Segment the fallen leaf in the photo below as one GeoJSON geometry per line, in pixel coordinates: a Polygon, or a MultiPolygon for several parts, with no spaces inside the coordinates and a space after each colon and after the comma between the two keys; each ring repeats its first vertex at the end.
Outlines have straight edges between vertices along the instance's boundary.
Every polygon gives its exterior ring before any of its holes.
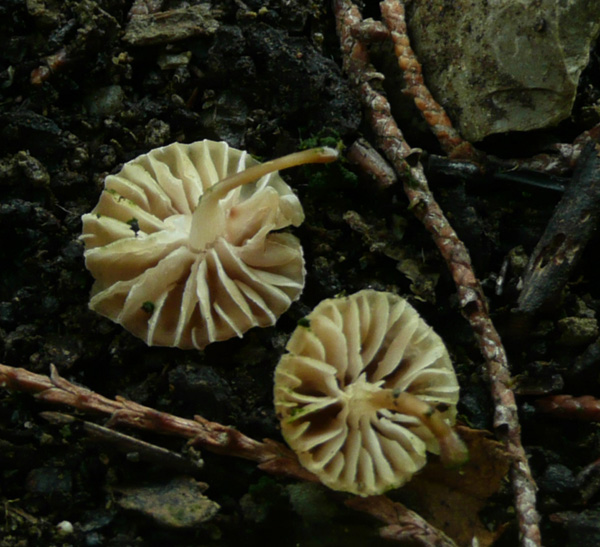
{"type": "Polygon", "coordinates": [[[438,461],[430,461],[423,471],[416,476],[404,487],[398,491],[398,499],[416,511],[433,526],[440,529],[450,537],[460,546],[471,546],[473,538],[477,538],[480,547],[489,547],[501,535],[505,527],[504,523],[491,530],[481,521],[479,514],[491,496],[499,490],[510,467],[510,456],[501,443],[493,439],[490,433],[484,430],[476,430],[463,426],[457,426],[457,431],[468,447],[470,456],[469,462],[459,469],[447,469],[438,461]]]}

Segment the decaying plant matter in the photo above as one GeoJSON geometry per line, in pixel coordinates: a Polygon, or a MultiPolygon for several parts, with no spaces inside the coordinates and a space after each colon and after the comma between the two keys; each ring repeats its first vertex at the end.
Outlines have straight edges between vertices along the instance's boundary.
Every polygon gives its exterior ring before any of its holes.
{"type": "MultiPolygon", "coordinates": [[[[377,143],[399,175],[412,210],[430,233],[440,252],[446,261],[457,288],[461,310],[469,322],[477,338],[485,360],[495,409],[494,423],[498,437],[504,441],[514,460],[511,474],[515,498],[515,503],[523,545],[541,545],[539,525],[539,516],[535,507],[536,488],[521,441],[516,401],[510,386],[511,382],[506,353],[496,330],[489,316],[487,303],[479,282],[474,273],[468,251],[451,226],[430,191],[421,164],[414,161],[415,153],[406,142],[392,115],[389,103],[384,95],[376,90],[372,82],[376,71],[370,61],[366,47],[357,38],[362,19],[360,11],[350,0],[334,0],[334,7],[343,58],[344,69],[358,90],[364,106],[366,118],[375,134],[377,143]]],[[[382,3],[388,11],[388,21],[390,14],[402,19],[402,7],[399,1],[387,0],[382,3]]],[[[403,49],[404,56],[410,53],[405,45],[403,49]]],[[[421,111],[429,111],[426,106],[422,104],[421,111]]],[[[397,31],[398,25],[392,30],[397,31]]]]}

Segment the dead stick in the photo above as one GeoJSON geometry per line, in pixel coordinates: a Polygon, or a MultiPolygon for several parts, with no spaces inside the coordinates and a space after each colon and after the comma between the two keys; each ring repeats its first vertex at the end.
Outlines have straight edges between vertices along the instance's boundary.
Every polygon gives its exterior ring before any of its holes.
{"type": "Polygon", "coordinates": [[[38,400],[54,404],[63,404],[83,411],[111,416],[106,427],[121,425],[142,430],[188,438],[192,444],[216,453],[243,458],[260,463],[259,467],[273,473],[305,480],[318,480],[315,476],[300,466],[294,453],[282,444],[268,439],[263,442],[259,442],[244,435],[233,428],[195,416],[193,420],[179,417],[147,407],[121,397],[111,400],[86,388],[72,383],[59,376],[55,367],[51,365],[51,373],[50,377],[33,373],[21,368],[16,368],[0,364],[0,387],[34,394],[38,400]]]}
{"type": "Polygon", "coordinates": [[[384,0],[380,5],[383,20],[389,31],[394,45],[394,49],[406,86],[405,93],[413,97],[414,102],[439,142],[443,150],[452,158],[470,159],[475,160],[479,158],[479,154],[469,142],[464,140],[453,126],[451,121],[444,109],[434,98],[424,82],[421,65],[412,50],[408,36],[403,3],[399,0],[384,0]]]}
{"type": "MultiPolygon", "coordinates": [[[[317,482],[318,477],[301,467],[294,453],[282,444],[268,439],[258,442],[229,427],[195,416],[194,420],[177,417],[121,398],[111,400],[83,387],[72,383],[60,377],[55,367],[51,365],[51,377],[40,375],[23,369],[0,364],[0,386],[11,390],[32,393],[41,401],[69,406],[85,412],[110,415],[108,426],[124,425],[132,428],[189,438],[191,443],[216,453],[252,460],[259,463],[258,467],[268,473],[296,479],[317,482]]],[[[394,507],[396,519],[389,515],[383,520],[390,525],[381,530],[383,537],[403,544],[408,540],[419,541],[423,536],[432,542],[426,545],[438,545],[442,547],[456,547],[444,534],[432,526],[418,515],[401,504],[385,500],[385,496],[380,496],[379,505],[394,507]]],[[[46,412],[43,417],[57,423],[72,423],[72,418],[58,413],[46,412]]],[[[363,506],[358,501],[356,508],[349,502],[348,507],[373,515],[373,507],[363,506]]],[[[87,429],[106,438],[106,428],[88,424],[87,429]]],[[[127,438],[128,445],[139,449],[139,443],[127,438]]],[[[120,442],[125,436],[118,435],[120,442]]]]}
{"type": "Polygon", "coordinates": [[[366,497],[353,497],[346,500],[345,505],[351,508],[371,515],[387,525],[380,530],[380,536],[386,539],[423,547],[456,547],[456,543],[446,535],[432,526],[416,513],[410,510],[400,503],[392,501],[388,497],[382,495],[366,497]]]}
{"type": "Polygon", "coordinates": [[[159,465],[164,468],[171,468],[181,473],[194,473],[203,468],[203,461],[199,458],[187,458],[181,454],[147,442],[137,438],[91,422],[77,418],[71,415],[60,412],[50,411],[40,412],[40,416],[52,424],[61,426],[66,425],[81,429],[91,441],[105,445],[111,445],[117,450],[124,453],[136,455],[136,461],[148,461],[159,465]]]}
{"type": "Polygon", "coordinates": [[[536,401],[536,408],[541,412],[565,419],[594,422],[600,422],[600,400],[592,396],[587,395],[576,397],[569,395],[564,394],[560,395],[553,395],[541,398],[536,401]]]}
{"type": "Polygon", "coordinates": [[[371,81],[374,70],[365,47],[353,37],[352,28],[360,24],[362,19],[358,8],[349,0],[334,0],[334,9],[341,46],[344,68],[350,79],[358,88],[367,118],[377,138],[378,144],[394,167],[402,181],[412,210],[430,233],[440,252],[446,261],[457,288],[461,310],[473,329],[485,360],[495,407],[494,422],[497,436],[504,442],[513,459],[511,474],[519,527],[523,545],[528,547],[541,545],[538,514],[535,507],[535,496],[536,488],[520,438],[520,427],[514,394],[510,387],[511,381],[506,354],[498,334],[488,314],[487,303],[480,285],[473,271],[468,251],[447,220],[428,187],[421,164],[411,167],[406,160],[412,152],[391,114],[390,104],[384,96],[373,88],[371,81]]]}
{"type": "Polygon", "coordinates": [[[590,142],[582,152],[572,179],[531,256],[523,277],[523,288],[518,300],[518,312],[532,314],[558,305],[561,293],[564,287],[600,221],[600,158],[598,152],[599,146],[590,142]]]}

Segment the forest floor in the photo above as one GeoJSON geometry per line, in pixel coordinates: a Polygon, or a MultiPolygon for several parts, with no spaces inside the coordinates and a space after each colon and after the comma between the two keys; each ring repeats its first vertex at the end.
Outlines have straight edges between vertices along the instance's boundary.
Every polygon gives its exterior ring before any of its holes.
{"type": "MultiPolygon", "coordinates": [[[[145,24],[133,25],[126,0],[3,0],[0,9],[0,363],[47,375],[53,364],[61,376],[107,397],[120,396],[184,418],[196,415],[231,426],[253,438],[282,440],[272,402],[274,369],[297,322],[325,298],[369,288],[391,291],[406,297],[448,345],[462,389],[458,420],[472,428],[493,431],[493,405],[476,339],[460,312],[451,276],[427,232],[413,216],[399,183],[383,190],[349,162],[297,169],[283,175],[303,203],[306,221],[293,232],[302,242],[308,272],[304,294],[272,328],[250,330],[243,338],[213,344],[200,352],[150,346],[87,308],[92,279],[84,266],[80,217],[95,207],[106,176],[148,150],[177,141],[222,140],[268,160],[313,143],[351,143],[370,132],[362,123],[362,106],[342,70],[333,14],[326,0],[212,0],[212,10],[189,9],[195,2],[134,2],[167,11],[160,34],[145,24]]],[[[203,466],[141,461],[105,442],[93,440],[77,425],[57,427],[39,415],[44,410],[72,411],[39,403],[29,394],[0,389],[0,546],[266,545],[340,546],[389,544],[378,538],[378,522],[347,507],[323,486],[269,477],[249,461],[202,452],[203,466]],[[190,478],[209,485],[204,493],[220,509],[195,526],[169,525],[156,521],[157,508],[126,505],[133,490],[147,500],[149,487],[188,488],[190,478]]],[[[592,422],[570,421],[538,412],[536,399],[553,394],[600,396],[597,358],[588,357],[598,336],[599,289],[594,252],[600,242],[595,234],[559,298],[550,309],[523,322],[514,314],[522,271],[562,195],[558,190],[490,180],[470,180],[437,173],[429,181],[434,194],[468,249],[508,353],[519,407],[523,441],[538,487],[538,507],[545,547],[600,545],[600,473],[592,465],[600,456],[600,429],[592,422]],[[495,290],[504,263],[502,291],[495,290]]],[[[526,141],[528,153],[540,152],[548,142],[569,142],[596,123],[588,108],[600,97],[600,64],[593,53],[572,117],[553,130],[483,141],[485,152],[515,158],[526,141]]],[[[510,481],[506,477],[484,507],[480,519],[490,531],[505,530],[497,546],[518,544],[510,481]]],[[[405,128],[409,143],[431,153],[440,153],[423,122],[405,128]]],[[[143,440],[179,453],[186,452],[185,440],[139,433],[143,440]]]]}

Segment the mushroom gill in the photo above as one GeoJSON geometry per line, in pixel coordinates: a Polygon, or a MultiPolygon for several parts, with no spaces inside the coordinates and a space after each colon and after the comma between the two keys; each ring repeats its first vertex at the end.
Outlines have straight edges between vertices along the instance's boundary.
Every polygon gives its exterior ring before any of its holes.
{"type": "Polygon", "coordinates": [[[466,448],[451,426],[455,420],[459,388],[449,356],[443,342],[404,299],[391,293],[364,290],[350,296],[326,300],[320,303],[295,330],[276,369],[274,395],[275,405],[285,440],[298,455],[301,464],[316,475],[330,488],[365,496],[378,494],[405,484],[426,462],[426,451],[440,454],[445,464],[462,464],[467,458],[466,448]]]}
{"type": "Polygon", "coordinates": [[[335,161],[338,152],[327,148],[310,149],[261,164],[246,152],[229,147],[227,143],[205,140],[190,144],[176,143],[150,151],[125,164],[119,173],[106,177],[104,189],[95,208],[82,217],[86,267],[95,278],[89,308],[117,322],[150,345],[203,349],[209,343],[243,335],[250,327],[272,325],[302,292],[305,274],[303,256],[299,240],[289,233],[273,231],[301,224],[305,217],[299,200],[276,171],[306,163],[335,161]]]}

